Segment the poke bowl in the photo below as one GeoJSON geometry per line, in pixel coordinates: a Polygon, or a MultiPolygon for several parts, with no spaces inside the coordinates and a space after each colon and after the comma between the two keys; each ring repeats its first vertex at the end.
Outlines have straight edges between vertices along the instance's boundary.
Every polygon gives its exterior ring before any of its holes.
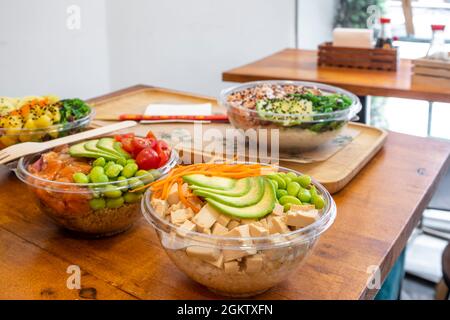
{"type": "Polygon", "coordinates": [[[142,199],[142,211],[146,219],[155,229],[162,247],[175,265],[191,279],[205,286],[212,291],[221,295],[236,297],[247,297],[259,294],[287,279],[299,268],[313,248],[322,233],[332,225],[336,215],[336,207],[332,198],[323,186],[308,176],[282,167],[265,166],[253,163],[195,165],[175,168],[166,178],[152,184],[142,199]]]}
{"type": "Polygon", "coordinates": [[[332,86],[316,83],[293,81],[273,81],[259,81],[247,83],[223,90],[220,95],[219,101],[222,106],[226,107],[229,120],[234,127],[243,130],[254,129],[265,138],[258,140],[271,143],[272,131],[276,129],[279,136],[279,149],[284,152],[294,153],[314,149],[336,138],[347,124],[361,109],[361,104],[357,96],[345,90],[332,86]]]}
{"type": "Polygon", "coordinates": [[[21,98],[0,97],[0,149],[22,142],[40,142],[62,137],[79,132],[88,126],[93,118],[95,113],[93,109],[81,99],[65,99],[61,100],[55,96],[29,96],[21,98]]]}
{"type": "Polygon", "coordinates": [[[103,137],[59,147],[39,153],[23,157],[18,162],[16,170],[17,177],[27,185],[31,191],[35,200],[41,211],[50,217],[59,225],[83,237],[99,237],[113,235],[129,229],[140,216],[140,201],[148,183],[155,181],[168,172],[178,163],[179,159],[177,152],[169,147],[164,141],[156,139],[150,132],[148,137],[135,137],[134,134],[118,135],[114,137],[103,137]]]}

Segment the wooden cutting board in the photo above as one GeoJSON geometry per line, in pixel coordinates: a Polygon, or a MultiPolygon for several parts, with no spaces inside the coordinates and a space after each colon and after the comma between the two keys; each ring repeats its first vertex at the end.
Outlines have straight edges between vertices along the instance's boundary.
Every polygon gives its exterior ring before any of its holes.
{"type": "MultiPolygon", "coordinates": [[[[335,193],[341,190],[370,160],[382,148],[387,136],[387,131],[357,123],[349,123],[349,127],[355,129],[360,132],[350,143],[325,161],[304,164],[282,161],[280,165],[311,175],[326,187],[330,193],[335,193]]],[[[144,86],[140,86],[133,89],[115,93],[105,98],[90,100],[96,110],[96,116],[103,119],[117,119],[120,114],[143,113],[147,105],[151,103],[204,103],[208,102],[212,104],[214,112],[221,113],[225,112],[224,108],[220,107],[214,98],[171,90],[144,86]]],[[[161,138],[168,139],[172,132],[182,130],[193,134],[194,125],[189,123],[167,123],[163,124],[142,124],[132,130],[137,133],[145,134],[150,129],[161,138]]],[[[230,124],[212,123],[203,125],[207,128],[215,128],[222,130],[231,126],[230,124]]],[[[101,125],[105,121],[95,121],[101,125]]]]}

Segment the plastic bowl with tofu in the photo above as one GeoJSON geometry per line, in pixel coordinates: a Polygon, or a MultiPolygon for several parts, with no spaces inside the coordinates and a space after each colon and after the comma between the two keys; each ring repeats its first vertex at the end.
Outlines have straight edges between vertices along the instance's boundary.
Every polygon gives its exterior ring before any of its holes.
{"type": "MultiPolygon", "coordinates": [[[[165,150],[166,156],[163,163],[155,163],[153,168],[144,167],[148,163],[132,153],[126,152],[122,147],[121,136],[114,137],[104,137],[63,146],[54,149],[24,157],[19,160],[16,171],[18,178],[27,184],[39,208],[59,225],[83,237],[95,238],[114,235],[128,229],[140,216],[140,202],[147,184],[158,179],[169,172],[180,161],[177,152],[169,149],[165,150]]],[[[160,157],[155,159],[161,161],[160,157]]]]}
{"type": "MultiPolygon", "coordinates": [[[[261,166],[260,175],[255,174],[256,169],[248,170],[249,177],[245,177],[242,168],[230,170],[230,175],[236,179],[226,179],[225,168],[211,169],[211,172],[223,172],[221,177],[188,173],[171,185],[167,185],[162,180],[155,184],[158,188],[147,189],[142,201],[142,211],[148,222],[154,226],[164,250],[179,269],[195,281],[222,295],[236,297],[245,297],[257,295],[285,280],[296,271],[311,251],[321,234],[330,227],[336,217],[336,205],[327,190],[315,180],[303,181],[303,189],[312,191],[314,195],[323,199],[315,204],[313,200],[302,202],[294,195],[294,191],[301,195],[301,190],[289,189],[291,195],[284,195],[282,181],[273,183],[277,176],[290,183],[302,179],[302,174],[285,168],[261,166]]],[[[237,164],[228,164],[229,167],[255,164],[237,164]]],[[[173,171],[171,177],[177,174],[173,171]]],[[[188,170],[182,168],[176,170],[188,170]]]]}

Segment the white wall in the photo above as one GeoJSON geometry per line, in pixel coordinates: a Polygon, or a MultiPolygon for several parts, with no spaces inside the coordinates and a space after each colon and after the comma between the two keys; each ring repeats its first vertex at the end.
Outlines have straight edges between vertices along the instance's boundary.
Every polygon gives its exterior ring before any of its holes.
{"type": "Polygon", "coordinates": [[[318,45],[323,42],[332,40],[332,36],[333,24],[336,7],[336,0],[298,0],[298,40],[299,48],[306,49],[317,49],[318,45]]]}
{"type": "MultiPolygon", "coordinates": [[[[221,88],[231,85],[221,81],[221,73],[225,70],[245,64],[287,47],[293,47],[295,42],[294,20],[295,0],[129,0],[0,0],[0,6],[0,95],[17,96],[35,94],[55,93],[63,97],[90,97],[138,83],[143,83],[217,96],[221,88]],[[81,30],[69,30],[66,25],[68,16],[67,6],[77,4],[81,9],[81,30]]],[[[299,0],[299,42],[301,48],[313,48],[331,36],[334,0],[299,0]]]]}
{"type": "Polygon", "coordinates": [[[0,0],[0,95],[18,96],[54,93],[64,97],[73,97],[78,96],[84,98],[95,96],[109,91],[109,70],[106,31],[105,0],[41,0],[37,1],[23,0],[0,0]],[[81,7],[81,30],[69,30],[66,23],[68,16],[66,9],[74,3],[81,7]]]}
{"type": "Polygon", "coordinates": [[[294,0],[288,0],[175,0],[158,1],[154,0],[135,0],[131,1],[107,0],[111,82],[112,88],[116,89],[138,83],[143,83],[212,95],[217,96],[220,89],[228,85],[221,82],[222,71],[250,62],[287,47],[294,47],[294,0]]]}

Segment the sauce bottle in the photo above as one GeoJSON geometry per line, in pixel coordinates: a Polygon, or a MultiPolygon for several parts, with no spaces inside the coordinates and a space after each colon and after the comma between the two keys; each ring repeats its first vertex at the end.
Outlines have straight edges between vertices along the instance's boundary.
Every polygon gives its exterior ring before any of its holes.
{"type": "Polygon", "coordinates": [[[426,56],[427,59],[440,60],[444,61],[449,60],[448,53],[445,44],[445,38],[444,33],[445,29],[445,25],[431,25],[432,32],[432,40],[426,56]]]}
{"type": "Polygon", "coordinates": [[[380,18],[381,27],[381,31],[376,43],[375,47],[378,48],[386,49],[393,48],[393,43],[391,27],[391,19],[387,18],[380,18]]]}

